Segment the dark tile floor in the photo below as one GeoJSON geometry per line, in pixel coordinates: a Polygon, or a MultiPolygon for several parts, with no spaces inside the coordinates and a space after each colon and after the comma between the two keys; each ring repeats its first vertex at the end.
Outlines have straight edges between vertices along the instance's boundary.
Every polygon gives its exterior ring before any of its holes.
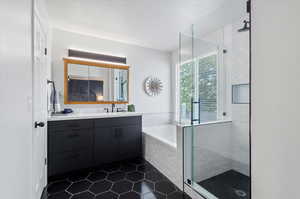
{"type": "Polygon", "coordinates": [[[208,179],[200,182],[198,184],[217,197],[221,199],[250,199],[250,178],[234,170],[229,170],[231,171],[228,171],[208,179]]]}
{"type": "Polygon", "coordinates": [[[97,170],[80,172],[65,177],[55,181],[49,182],[47,189],[47,193],[48,199],[191,199],[185,194],[184,194],[162,174],[149,163],[142,159],[136,159],[134,160],[126,161],[103,166],[97,170]]]}

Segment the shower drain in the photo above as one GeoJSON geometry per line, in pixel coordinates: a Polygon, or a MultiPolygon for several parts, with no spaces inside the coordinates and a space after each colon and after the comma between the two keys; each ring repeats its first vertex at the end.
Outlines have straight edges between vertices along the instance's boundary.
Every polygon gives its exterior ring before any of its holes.
{"type": "Polygon", "coordinates": [[[235,191],[234,189],[235,194],[240,197],[246,197],[247,195],[247,193],[245,191],[236,189],[235,191]]]}

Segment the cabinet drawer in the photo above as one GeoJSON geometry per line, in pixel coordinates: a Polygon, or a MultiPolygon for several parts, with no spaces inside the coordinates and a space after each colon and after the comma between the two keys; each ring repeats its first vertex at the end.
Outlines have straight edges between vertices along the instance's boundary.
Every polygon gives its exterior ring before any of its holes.
{"type": "Polygon", "coordinates": [[[91,167],[92,163],[92,155],[89,150],[82,150],[84,151],[74,152],[58,153],[50,155],[49,158],[49,166],[48,171],[50,176],[61,174],[72,171],[86,168],[91,167]]]}
{"type": "Polygon", "coordinates": [[[49,153],[53,153],[71,151],[76,151],[80,150],[84,148],[89,148],[92,146],[93,140],[92,130],[90,129],[68,129],[70,130],[51,132],[49,132],[49,138],[48,136],[49,146],[49,153]]]}
{"type": "Polygon", "coordinates": [[[142,120],[141,116],[134,116],[130,117],[126,117],[110,118],[96,119],[95,122],[95,127],[108,127],[117,126],[132,125],[141,124],[142,120]]]}
{"type": "Polygon", "coordinates": [[[50,132],[53,131],[60,131],[74,129],[92,128],[93,126],[93,121],[91,120],[85,119],[87,120],[76,120],[58,121],[52,121],[48,122],[48,129],[50,132]]]}

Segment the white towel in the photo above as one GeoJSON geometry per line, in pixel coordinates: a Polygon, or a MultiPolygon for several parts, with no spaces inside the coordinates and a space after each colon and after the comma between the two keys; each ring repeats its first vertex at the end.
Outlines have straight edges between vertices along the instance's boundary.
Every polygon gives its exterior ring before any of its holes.
{"type": "Polygon", "coordinates": [[[56,91],[56,95],[54,91],[53,84],[51,83],[49,83],[47,87],[47,107],[48,113],[50,113],[54,112],[53,105],[54,103],[55,108],[55,112],[59,112],[61,111],[61,107],[59,101],[59,93],[57,89],[56,91]]]}

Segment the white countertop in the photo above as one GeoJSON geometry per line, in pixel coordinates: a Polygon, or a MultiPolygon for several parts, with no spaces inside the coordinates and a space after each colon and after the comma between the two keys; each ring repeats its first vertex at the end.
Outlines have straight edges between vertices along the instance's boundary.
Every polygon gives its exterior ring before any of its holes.
{"type": "Polygon", "coordinates": [[[143,113],[133,112],[116,112],[112,113],[77,113],[65,114],[53,115],[48,117],[48,121],[56,121],[67,120],[86,119],[105,118],[125,117],[136,116],[141,116],[142,114],[143,113]]]}

